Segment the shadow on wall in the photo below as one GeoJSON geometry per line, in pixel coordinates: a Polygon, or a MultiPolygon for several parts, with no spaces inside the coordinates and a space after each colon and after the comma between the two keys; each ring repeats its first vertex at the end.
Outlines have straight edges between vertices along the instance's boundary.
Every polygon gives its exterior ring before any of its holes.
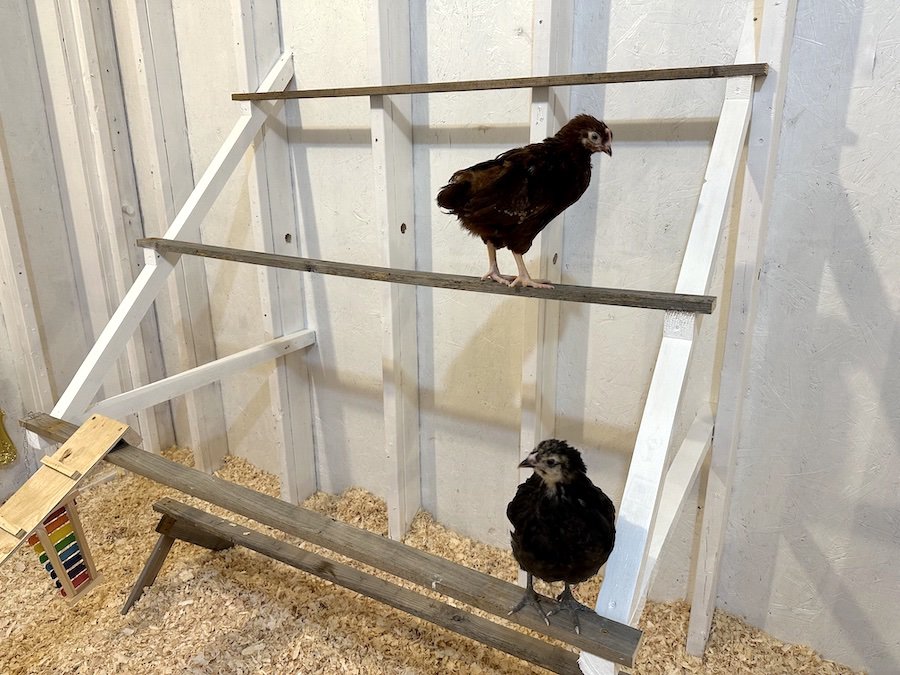
{"type": "Polygon", "coordinates": [[[800,2],[789,78],[773,213],[780,227],[770,229],[754,348],[757,374],[750,386],[756,392],[745,413],[742,449],[739,453],[726,574],[726,607],[790,640],[810,642],[831,658],[864,664],[871,672],[900,673],[900,651],[895,624],[898,589],[897,557],[900,538],[896,486],[900,424],[897,402],[900,397],[900,324],[894,311],[898,291],[893,279],[897,231],[883,233],[866,215],[888,227],[890,220],[875,204],[867,209],[865,200],[877,200],[884,181],[879,167],[892,165],[896,150],[883,143],[870,158],[871,139],[855,139],[848,130],[851,106],[875,106],[862,81],[875,71],[874,50],[872,64],[848,64],[846,56],[869,51],[859,47],[864,3],[832,3],[828,11],[800,2]],[[802,190],[778,189],[791,175],[802,190]],[[847,175],[859,174],[855,185],[841,181],[847,175]],[[748,420],[765,424],[750,429],[748,420]],[[818,39],[799,39],[802,32],[818,39]]]}

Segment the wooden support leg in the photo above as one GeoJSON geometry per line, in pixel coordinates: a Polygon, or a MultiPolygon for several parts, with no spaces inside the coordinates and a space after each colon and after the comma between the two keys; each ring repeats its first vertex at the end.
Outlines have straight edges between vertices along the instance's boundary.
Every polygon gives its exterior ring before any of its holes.
{"type": "Polygon", "coordinates": [[[125,615],[136,601],[141,597],[145,588],[153,584],[175,539],[171,535],[161,534],[144,567],[141,571],[121,610],[121,614],[125,615]]]}
{"type": "Polygon", "coordinates": [[[120,613],[125,615],[131,607],[142,595],[145,588],[151,586],[155,581],[159,572],[172,545],[176,539],[181,540],[216,551],[234,546],[229,540],[201,530],[189,522],[164,514],[158,524],[156,529],[160,536],[144,567],[138,577],[120,613]]]}

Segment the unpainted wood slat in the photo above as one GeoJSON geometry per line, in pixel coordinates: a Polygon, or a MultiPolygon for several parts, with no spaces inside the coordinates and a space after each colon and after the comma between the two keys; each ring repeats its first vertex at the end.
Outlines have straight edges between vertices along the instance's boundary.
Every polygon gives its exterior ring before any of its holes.
{"type": "Polygon", "coordinates": [[[560,86],[570,86],[694,79],[703,79],[746,76],[765,76],[769,67],[764,63],[748,63],[743,64],[715,65],[591,73],[529,77],[472,80],[451,82],[423,83],[299,90],[288,90],[272,92],[245,92],[232,94],[232,99],[238,101],[257,101],[261,100],[322,98],[406,94],[418,94],[560,86]]]}
{"type": "Polygon", "coordinates": [[[550,300],[614,305],[663,310],[672,310],[710,314],[715,306],[716,298],[712,296],[624,289],[616,289],[559,284],[553,289],[510,287],[478,278],[459,275],[371,266],[280,255],[197,243],[155,238],[144,238],[137,241],[138,246],[154,249],[161,253],[190,255],[325,274],[396,283],[550,300]]]}
{"type": "Polygon", "coordinates": [[[239,545],[366,596],[422,619],[557,673],[578,673],[577,654],[508,628],[464,610],[430,598],[380,578],[229,521],[169,498],[165,498],[154,504],[155,510],[172,518],[192,537],[198,532],[209,537],[239,545]]]}
{"type": "MultiPolygon", "coordinates": [[[[183,541],[215,551],[223,550],[233,546],[233,542],[218,535],[196,527],[189,520],[176,517],[172,514],[163,516],[157,526],[156,531],[183,541]]],[[[153,506],[157,511],[164,512],[157,508],[159,502],[153,506]]]]}
{"type": "MultiPolygon", "coordinates": [[[[582,633],[576,635],[569,612],[557,613],[548,627],[535,612],[521,611],[507,618],[506,613],[521,597],[522,589],[518,586],[395,541],[335,520],[325,515],[308,510],[121,443],[105,457],[111,463],[254,520],[440,593],[545,635],[622,665],[632,665],[642,631],[589,612],[580,617],[582,633]]],[[[55,441],[63,441],[75,426],[42,413],[35,413],[21,420],[26,429],[55,441]]],[[[541,601],[545,608],[555,608],[556,600],[542,596],[541,601]]]]}

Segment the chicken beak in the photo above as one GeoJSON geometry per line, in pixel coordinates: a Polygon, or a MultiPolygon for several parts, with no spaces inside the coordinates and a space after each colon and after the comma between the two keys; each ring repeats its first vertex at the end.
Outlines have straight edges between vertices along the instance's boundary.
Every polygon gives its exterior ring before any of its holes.
{"type": "Polygon", "coordinates": [[[520,468],[534,468],[536,464],[536,453],[532,452],[517,466],[520,468]]]}
{"type": "Polygon", "coordinates": [[[600,150],[604,153],[611,157],[612,157],[612,151],[611,146],[607,145],[600,150]]]}

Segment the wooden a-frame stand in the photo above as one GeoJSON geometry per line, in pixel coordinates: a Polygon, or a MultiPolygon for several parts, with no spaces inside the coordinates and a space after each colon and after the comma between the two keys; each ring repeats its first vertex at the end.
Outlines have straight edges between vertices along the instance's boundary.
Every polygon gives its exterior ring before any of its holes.
{"type": "MultiPolygon", "coordinates": [[[[667,305],[662,338],[617,519],[618,541],[607,568],[597,607],[600,616],[634,626],[643,606],[657,559],[705,457],[712,449],[688,644],[692,653],[703,653],[712,617],[719,563],[725,531],[746,368],[779,133],[787,64],[796,0],[750,2],[734,66],[576,76],[564,84],[701,77],[727,77],[727,90],[675,292],[681,296],[705,296],[723,236],[736,176],[745,165],[739,224],[721,379],[717,400],[700,408],[680,447],[671,452],[673,432],[697,334],[699,315],[676,304],[667,305]],[[754,6],[764,6],[762,21],[755,24],[754,6]]],[[[288,164],[285,138],[258,133],[269,118],[285,123],[283,103],[268,99],[307,96],[370,96],[377,219],[385,234],[385,262],[388,269],[415,269],[414,227],[408,234],[397,223],[412,223],[410,96],[420,85],[297,93],[283,92],[293,76],[292,55],[284,53],[265,75],[259,64],[270,63],[275,43],[260,44],[250,25],[245,24],[245,82],[256,93],[235,95],[245,106],[241,117],[156,248],[146,254],[146,264],[55,407],[52,415],[75,423],[96,412],[116,416],[143,410],[266,360],[276,359],[275,404],[282,407],[278,433],[283,454],[283,497],[294,504],[316,488],[305,365],[299,351],[316,343],[314,332],[304,328],[297,277],[275,269],[266,277],[272,305],[268,323],[271,341],[94,404],[94,396],[181,257],[174,241],[196,238],[203,217],[248,148],[254,146],[256,179],[251,185],[251,204],[267,253],[298,259],[297,240],[274,235],[270,203],[293,204],[284,174],[288,164]]],[[[384,295],[384,390],[385,446],[395,479],[388,495],[390,536],[399,540],[420,505],[415,302],[414,287],[392,282],[384,295]]],[[[541,140],[567,115],[564,95],[550,89],[562,82],[549,77],[571,53],[572,0],[536,0],[532,74],[526,82],[510,80],[428,85],[430,92],[505,87],[531,87],[531,139],[541,140]]],[[[555,417],[555,373],[559,312],[558,295],[532,301],[526,314],[520,442],[523,453],[553,432],[555,417]]],[[[378,82],[409,80],[408,6],[380,0],[374,3],[374,45],[378,82]]],[[[539,241],[540,275],[558,282],[560,265],[552,264],[563,243],[559,224],[546,229],[539,241]]],[[[586,649],[578,662],[584,673],[611,672],[615,667],[607,651],[586,649]]],[[[206,454],[198,464],[209,471],[222,458],[206,454]]],[[[255,12],[251,0],[234,0],[248,18],[255,12]]],[[[211,255],[210,249],[190,243],[198,254],[211,255]]]]}

